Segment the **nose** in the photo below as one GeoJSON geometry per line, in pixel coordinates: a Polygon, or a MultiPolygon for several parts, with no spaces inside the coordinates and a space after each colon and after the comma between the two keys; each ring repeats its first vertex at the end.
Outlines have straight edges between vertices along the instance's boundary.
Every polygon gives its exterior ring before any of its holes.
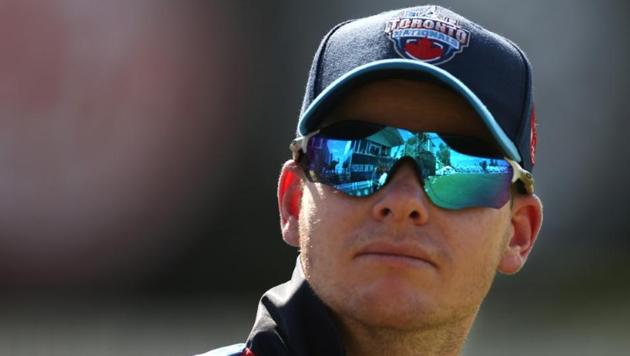
{"type": "Polygon", "coordinates": [[[410,162],[405,162],[398,166],[387,183],[376,195],[377,199],[372,209],[372,213],[374,218],[380,221],[388,221],[399,223],[409,222],[413,224],[420,225],[424,224],[428,221],[430,203],[420,183],[415,165],[410,162]]]}

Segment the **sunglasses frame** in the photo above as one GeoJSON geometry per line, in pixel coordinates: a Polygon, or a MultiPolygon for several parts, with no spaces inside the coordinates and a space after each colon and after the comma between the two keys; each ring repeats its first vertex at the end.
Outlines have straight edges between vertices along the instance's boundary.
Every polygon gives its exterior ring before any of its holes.
{"type": "MultiPolygon", "coordinates": [[[[512,184],[515,183],[520,180],[526,192],[530,195],[534,193],[534,178],[531,173],[520,166],[520,164],[510,158],[504,157],[504,159],[513,167],[513,176],[511,180],[512,184]]],[[[295,162],[299,162],[302,152],[306,154],[308,142],[312,137],[318,134],[321,130],[319,129],[304,136],[296,138],[290,143],[289,148],[292,153],[292,157],[295,162]]],[[[410,132],[419,133],[410,130],[404,129],[410,132]]]]}

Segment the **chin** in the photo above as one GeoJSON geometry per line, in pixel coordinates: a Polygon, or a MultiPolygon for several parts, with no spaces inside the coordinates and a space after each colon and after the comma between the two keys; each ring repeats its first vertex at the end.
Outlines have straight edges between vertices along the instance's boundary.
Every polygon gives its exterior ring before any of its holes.
{"type": "Polygon", "coordinates": [[[424,291],[419,290],[408,283],[389,280],[383,283],[376,283],[362,290],[357,289],[355,296],[345,303],[353,318],[366,325],[377,327],[407,330],[424,326],[433,320],[439,309],[433,298],[424,291]]]}
{"type": "Polygon", "coordinates": [[[358,321],[362,324],[370,327],[399,330],[412,330],[424,327],[433,322],[434,317],[428,308],[424,308],[420,306],[415,306],[390,303],[381,305],[367,305],[363,307],[359,307],[354,310],[354,319],[358,321]]]}

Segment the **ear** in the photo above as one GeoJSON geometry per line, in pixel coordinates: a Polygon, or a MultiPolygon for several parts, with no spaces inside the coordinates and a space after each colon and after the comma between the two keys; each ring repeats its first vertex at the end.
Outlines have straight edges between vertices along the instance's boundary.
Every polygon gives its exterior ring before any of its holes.
{"type": "Polygon", "coordinates": [[[280,175],[278,186],[278,201],[281,229],[284,241],[288,244],[295,247],[299,247],[299,217],[302,192],[302,184],[298,165],[292,160],[288,160],[283,166],[280,175]]]}
{"type": "Polygon", "coordinates": [[[518,194],[514,196],[511,212],[511,224],[512,226],[511,235],[504,251],[498,267],[499,272],[506,274],[515,274],[523,267],[534,245],[541,227],[543,214],[542,209],[542,204],[539,198],[535,194],[527,195],[518,194]]]}

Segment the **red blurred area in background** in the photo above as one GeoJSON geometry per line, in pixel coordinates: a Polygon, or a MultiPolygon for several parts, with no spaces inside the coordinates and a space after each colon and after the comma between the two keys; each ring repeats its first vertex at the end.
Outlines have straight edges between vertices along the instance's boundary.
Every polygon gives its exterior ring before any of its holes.
{"type": "Polygon", "coordinates": [[[6,286],[125,286],[137,281],[187,245],[186,234],[175,234],[198,199],[197,192],[210,190],[225,177],[211,167],[226,164],[235,144],[227,138],[234,134],[233,120],[229,119],[232,98],[225,96],[237,73],[226,74],[230,35],[221,22],[226,9],[203,2],[149,1],[91,1],[69,0],[39,1],[5,0],[0,5],[0,283],[6,286]]]}

